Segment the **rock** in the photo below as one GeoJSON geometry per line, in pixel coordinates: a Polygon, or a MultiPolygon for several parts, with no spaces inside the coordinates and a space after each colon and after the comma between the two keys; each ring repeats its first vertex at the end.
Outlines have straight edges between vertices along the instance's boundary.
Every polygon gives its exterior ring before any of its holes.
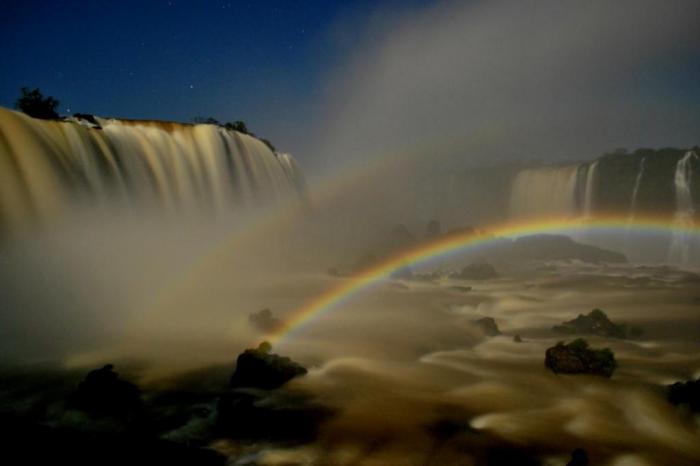
{"type": "Polygon", "coordinates": [[[236,439],[258,441],[274,441],[294,444],[311,442],[316,436],[320,425],[333,414],[333,410],[317,403],[308,394],[284,389],[269,392],[246,389],[237,389],[221,396],[217,405],[217,418],[216,429],[218,434],[236,439]]]}
{"type": "Polygon", "coordinates": [[[567,466],[589,466],[589,460],[587,452],[584,449],[578,448],[572,452],[571,459],[567,464],[567,466]]]}
{"type": "Polygon", "coordinates": [[[236,369],[230,381],[232,387],[246,387],[266,389],[274,389],[283,385],[293,378],[308,373],[305,368],[285,357],[270,353],[271,347],[269,343],[263,341],[257,349],[247,349],[238,356],[236,369]]]}
{"type": "Polygon", "coordinates": [[[265,308],[255,313],[249,314],[249,321],[251,325],[260,331],[265,332],[271,332],[280,327],[281,323],[280,320],[274,317],[273,316],[269,308],[265,308]]]}
{"type": "Polygon", "coordinates": [[[473,321],[477,326],[479,326],[484,333],[489,336],[497,336],[501,334],[501,333],[494,319],[490,317],[485,317],[480,319],[473,321]]]}
{"type": "Polygon", "coordinates": [[[693,412],[700,412],[700,378],[696,380],[691,380],[684,382],[676,382],[668,387],[667,397],[670,402],[675,405],[688,405],[693,412]]]}
{"type": "Polygon", "coordinates": [[[464,280],[482,280],[498,278],[499,275],[493,266],[484,262],[472,263],[463,268],[461,272],[452,274],[451,273],[450,278],[464,280]]]}
{"type": "Polygon", "coordinates": [[[589,334],[607,337],[619,338],[624,339],[628,337],[629,331],[625,325],[618,325],[613,323],[601,309],[594,309],[587,315],[581,314],[577,317],[560,325],[553,327],[553,331],[574,335],[589,334]]]}
{"type": "Polygon", "coordinates": [[[589,374],[610,377],[617,367],[617,363],[611,350],[607,348],[598,350],[589,348],[588,343],[582,339],[578,339],[568,344],[559,341],[556,346],[547,348],[545,358],[545,366],[556,374],[589,374]]]}
{"type": "Polygon", "coordinates": [[[516,334],[513,339],[514,342],[518,343],[522,343],[523,340],[519,334],[516,334]]]}
{"type": "Polygon", "coordinates": [[[578,260],[591,263],[627,263],[626,255],[620,253],[577,242],[565,235],[552,235],[542,234],[521,237],[515,240],[512,245],[512,253],[514,257],[523,260],[549,261],[554,260],[578,260]]]}
{"type": "Polygon", "coordinates": [[[127,381],[120,379],[117,373],[113,371],[113,365],[109,364],[101,368],[89,372],[86,377],[79,385],[77,390],[71,397],[69,404],[73,407],[94,416],[103,416],[126,417],[141,409],[140,391],[137,386],[127,381]]]}
{"type": "Polygon", "coordinates": [[[327,274],[334,277],[340,277],[341,275],[341,274],[337,268],[333,267],[332,267],[327,270],[327,274]]]}
{"type": "Polygon", "coordinates": [[[424,237],[427,241],[435,238],[441,235],[441,228],[440,224],[437,220],[433,219],[427,224],[425,233],[424,237]]]}

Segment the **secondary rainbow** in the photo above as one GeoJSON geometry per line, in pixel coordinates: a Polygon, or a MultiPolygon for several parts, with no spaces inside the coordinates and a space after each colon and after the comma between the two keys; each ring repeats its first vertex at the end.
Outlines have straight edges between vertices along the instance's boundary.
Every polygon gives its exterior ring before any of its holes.
{"type": "Polygon", "coordinates": [[[346,279],[305,303],[302,307],[292,313],[274,334],[268,335],[268,340],[274,344],[279,344],[319,316],[331,311],[343,302],[387,278],[393,272],[402,267],[421,264],[426,261],[480,246],[501,238],[551,232],[596,231],[661,233],[678,232],[700,238],[700,225],[674,223],[668,218],[654,217],[604,216],[593,219],[543,219],[495,225],[487,229],[462,233],[445,235],[429,243],[422,243],[379,262],[346,279]]]}

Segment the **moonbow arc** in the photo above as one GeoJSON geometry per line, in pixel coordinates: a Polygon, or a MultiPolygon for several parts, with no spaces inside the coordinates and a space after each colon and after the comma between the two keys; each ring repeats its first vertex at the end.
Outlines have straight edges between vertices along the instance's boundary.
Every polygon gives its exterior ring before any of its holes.
{"type": "Polygon", "coordinates": [[[640,217],[631,219],[627,216],[610,215],[593,219],[543,219],[495,225],[482,230],[446,235],[428,243],[423,243],[376,263],[314,297],[293,312],[273,334],[268,335],[267,339],[274,344],[281,344],[292,336],[300,329],[311,323],[318,317],[331,311],[347,300],[387,278],[393,272],[402,267],[420,264],[430,260],[487,244],[506,237],[514,237],[541,233],[591,231],[629,232],[630,230],[651,233],[681,233],[700,239],[700,226],[688,223],[682,224],[674,223],[666,217],[640,217]]]}

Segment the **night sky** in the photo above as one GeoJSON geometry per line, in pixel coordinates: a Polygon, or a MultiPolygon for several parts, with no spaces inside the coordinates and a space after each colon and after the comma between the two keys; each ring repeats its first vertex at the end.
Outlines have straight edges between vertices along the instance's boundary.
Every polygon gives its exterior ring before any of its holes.
{"type": "MultiPolygon", "coordinates": [[[[365,23],[380,9],[391,11],[399,2],[359,0],[347,1],[318,0],[240,1],[129,0],[107,1],[52,0],[48,1],[11,0],[3,2],[0,29],[0,56],[3,62],[0,77],[0,106],[13,107],[21,86],[39,87],[44,94],[60,99],[59,114],[81,112],[114,117],[190,121],[197,116],[212,116],[222,121],[243,119],[255,133],[276,140],[308,114],[330,68],[347,53],[358,39],[359,25],[365,23]]],[[[405,9],[430,2],[413,0],[400,2],[405,9]]]]}
{"type": "MultiPolygon", "coordinates": [[[[515,24],[504,5],[517,6],[519,2],[498,2],[418,0],[290,0],[269,1],[175,0],[4,0],[0,16],[0,106],[12,108],[22,86],[37,87],[60,100],[59,114],[84,113],[133,119],[158,119],[191,122],[196,116],[213,117],[221,121],[245,120],[249,129],[303,160],[313,149],[308,142],[326,134],[332,149],[366,139],[373,150],[379,139],[393,147],[427,131],[436,141],[464,133],[464,128],[502,125],[506,117],[533,122],[518,113],[519,95],[488,116],[493,101],[515,88],[549,112],[561,102],[568,102],[564,112],[582,117],[562,131],[560,116],[541,124],[547,131],[533,140],[547,140],[550,128],[567,137],[564,146],[594,140],[579,147],[587,157],[618,146],[695,144],[700,111],[700,60],[698,32],[679,35],[678,46],[642,58],[643,52],[675,30],[664,31],[652,20],[635,18],[640,8],[618,7],[614,37],[601,36],[597,26],[611,16],[606,12],[577,31],[578,19],[561,31],[556,26],[569,20],[554,7],[524,8],[515,24]],[[566,36],[578,34],[583,38],[569,42],[579,46],[591,39],[592,46],[575,56],[567,50],[559,56],[552,44],[566,44],[566,36]],[[503,64],[523,62],[522,71],[510,69],[496,80],[490,78],[492,57],[501,57],[503,64]],[[579,67],[581,71],[542,86],[548,93],[541,96],[530,86],[536,76],[546,82],[550,68],[555,78],[579,67]],[[634,49],[636,30],[652,38],[628,61],[626,48],[634,49]],[[469,31],[491,28],[495,39],[479,43],[469,31]],[[319,108],[329,103],[352,107],[338,114],[319,108]],[[337,118],[336,134],[322,126],[329,114],[337,118]],[[524,62],[536,47],[553,52],[524,62]],[[535,30],[518,39],[512,24],[535,30]],[[557,35],[536,46],[538,31],[557,35]],[[618,68],[632,70],[622,77],[611,57],[620,51],[618,68]],[[654,119],[616,123],[653,114],[654,119]],[[344,74],[351,77],[343,92],[341,80],[344,74]],[[629,102],[613,103],[618,97],[630,95],[629,102]],[[591,123],[588,133],[581,131],[582,123],[591,123]],[[490,17],[489,8],[505,12],[490,17]],[[470,19],[484,10],[483,19],[470,19]],[[596,80],[596,74],[607,75],[606,80],[596,80]],[[589,73],[588,82],[577,77],[589,73]],[[470,95],[464,91],[485,88],[470,95]],[[597,137],[606,130],[611,137],[597,137]],[[479,6],[471,11],[461,6],[479,6]]],[[[696,19],[693,3],[679,2],[672,8],[658,2],[662,17],[667,11],[696,19]]],[[[532,152],[554,153],[562,150],[533,147],[532,152]]],[[[324,157],[330,150],[317,150],[324,157]]]]}

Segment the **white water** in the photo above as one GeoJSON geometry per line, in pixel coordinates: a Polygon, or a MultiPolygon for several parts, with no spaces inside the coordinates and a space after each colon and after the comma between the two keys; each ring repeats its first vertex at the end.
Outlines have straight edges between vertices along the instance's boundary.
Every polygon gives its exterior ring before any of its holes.
{"type": "MultiPolygon", "coordinates": [[[[693,173],[692,160],[699,160],[697,155],[694,151],[689,151],[677,162],[674,179],[676,202],[676,210],[674,216],[674,223],[680,226],[692,226],[694,222],[695,211],[692,198],[691,186],[693,173]]],[[[677,231],[672,236],[668,260],[673,263],[677,263],[686,264],[692,260],[694,245],[693,237],[681,231],[677,231]]]]}
{"type": "Polygon", "coordinates": [[[303,196],[303,181],[300,172],[290,155],[273,153],[263,142],[251,136],[211,125],[192,125],[147,121],[124,121],[109,119],[97,119],[103,129],[92,128],[75,122],[37,120],[17,112],[0,109],[0,221],[5,229],[42,221],[70,210],[77,202],[101,205],[114,202],[131,207],[150,206],[168,212],[192,211],[220,214],[239,207],[254,205],[261,201],[277,201],[303,196]]]}
{"type": "Polygon", "coordinates": [[[637,205],[637,198],[642,179],[644,174],[645,166],[645,157],[643,157],[640,162],[639,169],[635,181],[632,193],[630,204],[630,210],[629,214],[630,218],[634,218],[637,205]]]}
{"type": "Polygon", "coordinates": [[[516,175],[511,192],[509,207],[511,217],[540,216],[556,215],[574,217],[577,211],[576,198],[577,176],[579,167],[576,165],[563,167],[549,167],[523,170],[516,175]]]}
{"type": "Polygon", "coordinates": [[[585,218],[591,218],[593,213],[594,187],[595,178],[599,162],[595,160],[588,168],[586,175],[585,188],[584,192],[583,207],[583,213],[585,218]]]}

